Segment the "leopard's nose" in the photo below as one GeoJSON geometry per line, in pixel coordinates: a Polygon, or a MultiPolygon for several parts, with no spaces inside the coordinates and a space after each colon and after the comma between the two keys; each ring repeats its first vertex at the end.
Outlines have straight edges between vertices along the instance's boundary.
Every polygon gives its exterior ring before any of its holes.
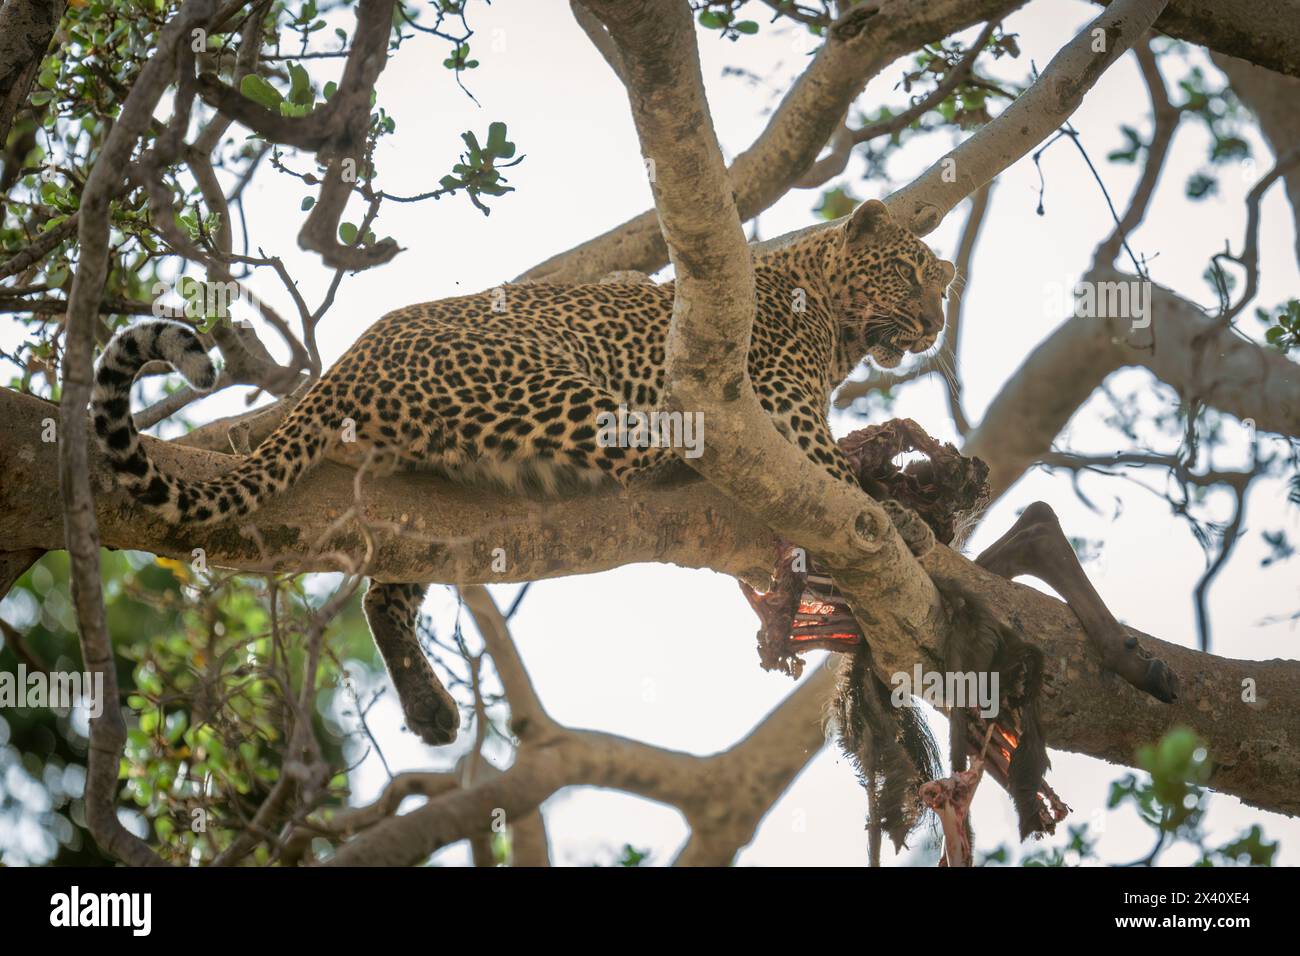
{"type": "Polygon", "coordinates": [[[939,306],[923,309],[918,317],[923,329],[923,335],[928,337],[937,335],[943,328],[945,321],[945,314],[941,304],[939,306]]]}

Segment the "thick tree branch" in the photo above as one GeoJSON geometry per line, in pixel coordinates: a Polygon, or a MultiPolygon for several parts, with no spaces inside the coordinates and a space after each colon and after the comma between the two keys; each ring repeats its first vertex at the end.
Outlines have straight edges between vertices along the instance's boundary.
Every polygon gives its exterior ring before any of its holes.
{"type": "MultiPolygon", "coordinates": [[[[395,579],[465,584],[537,579],[603,570],[644,560],[707,568],[765,583],[776,544],[769,530],[724,495],[701,483],[603,495],[541,505],[455,487],[424,475],[402,475],[365,482],[364,509],[378,536],[371,573],[395,579]],[[492,548],[503,547],[509,559],[505,574],[492,571],[492,548]]],[[[1184,682],[1176,705],[1159,705],[1101,668],[1088,650],[1082,625],[1060,601],[985,573],[963,557],[940,547],[927,554],[920,564],[942,592],[977,596],[1007,620],[1018,620],[1025,639],[1045,649],[1050,667],[1064,673],[1044,721],[1050,745],[1121,762],[1131,761],[1131,743],[1158,739],[1172,720],[1185,721],[1209,741],[1216,757],[1233,766],[1214,786],[1266,809],[1296,813],[1293,780],[1300,775],[1300,710],[1286,688],[1300,688],[1300,662],[1234,662],[1171,645],[1134,631],[1146,648],[1177,671],[1184,682]],[[1256,720],[1253,709],[1238,715],[1241,676],[1256,676],[1263,713],[1256,720]]],[[[338,570],[330,549],[360,550],[360,535],[347,527],[330,535],[333,522],[353,504],[354,472],[327,464],[255,516],[256,533],[226,528],[171,528],[134,508],[122,492],[101,493],[96,503],[104,544],[191,560],[193,548],[204,547],[209,566],[258,571],[280,567],[300,571],[338,570]]],[[[54,405],[10,392],[0,392],[0,461],[6,462],[6,480],[0,491],[0,538],[7,550],[63,548],[62,517],[56,486],[56,450],[39,440],[42,418],[58,416],[54,405]]],[[[232,457],[144,438],[161,469],[206,478],[230,469],[232,457]]],[[[914,664],[939,666],[914,644],[908,657],[892,656],[887,669],[909,672],[914,664]]],[[[95,455],[91,478],[100,488],[110,487],[111,477],[95,455]]],[[[764,761],[807,760],[805,745],[796,755],[767,752],[764,761]]],[[[736,810],[745,821],[764,809],[736,810]]],[[[716,859],[716,849],[698,851],[703,859],[716,859]]],[[[829,682],[816,695],[822,701],[829,682]]]]}
{"type": "MultiPolygon", "coordinates": [[[[997,617],[1017,622],[1023,634],[1045,652],[1043,718],[1050,747],[1082,751],[1120,763],[1130,763],[1136,750],[1174,724],[1187,724],[1206,738],[1215,767],[1212,786],[1284,813],[1300,813],[1300,801],[1291,782],[1300,760],[1297,731],[1300,720],[1300,661],[1237,661],[1213,657],[1128,630],[1153,652],[1186,676],[1179,701],[1169,706],[1132,691],[1114,675],[1102,671],[1079,638],[1080,626],[1068,608],[1036,591],[984,572],[944,547],[924,559],[928,572],[947,589],[967,595],[997,617]],[[1104,695],[1108,705],[1097,707],[1098,695],[1104,695]]],[[[726,865],[822,740],[820,711],[831,681],[825,669],[804,683],[739,745],[706,759],[668,751],[609,735],[561,729],[534,749],[522,748],[518,762],[504,774],[475,789],[447,793],[406,816],[388,819],[337,853],[334,865],[412,865],[444,846],[481,831],[498,807],[511,819],[530,812],[562,786],[589,785],[623,790],[683,808],[693,833],[677,862],[683,865],[726,865]]]]}
{"type": "MultiPolygon", "coordinates": [[[[729,171],[739,213],[744,221],[753,218],[788,192],[794,182],[809,168],[867,82],[892,61],[922,45],[984,21],[1000,18],[1022,5],[1025,0],[889,0],[850,30],[831,31],[822,47],[782,101],[764,130],[749,148],[736,157],[729,171]]],[[[551,258],[524,273],[519,279],[565,283],[594,281],[611,272],[633,269],[651,274],[668,263],[668,253],[654,209],[640,215],[579,246],[551,258]]]]}
{"type": "MultiPolygon", "coordinates": [[[[1243,59],[1275,71],[1300,77],[1300,2],[1296,0],[1269,0],[1265,2],[1248,2],[1236,0],[1178,0],[1165,9],[1155,23],[1156,29],[1172,37],[1243,59]]],[[[1112,5],[1111,0],[1097,0],[1112,5]]]]}
{"type": "MultiPolygon", "coordinates": [[[[65,6],[65,0],[4,0],[0,5],[0,148],[6,143],[15,115],[26,101],[39,70],[41,62],[57,27],[65,6]]],[[[22,162],[20,156],[13,161],[22,162]]]]}
{"type": "Polygon", "coordinates": [[[710,437],[693,467],[787,540],[812,548],[847,596],[872,643],[875,662],[884,667],[895,654],[906,656],[933,638],[941,612],[938,596],[883,510],[859,489],[836,479],[781,434],[761,406],[748,375],[747,358],[755,308],[753,268],[704,96],[693,23],[688,5],[680,0],[646,0],[604,4],[588,0],[620,50],[635,122],[644,153],[656,163],[655,200],[676,273],[674,313],[667,341],[663,404],[669,409],[703,416],[710,437]]]}
{"type": "MultiPolygon", "coordinates": [[[[1023,3],[915,3],[887,2],[868,22],[871,27],[848,37],[832,35],[780,105],[760,138],[732,164],[731,173],[741,216],[747,220],[775,203],[811,165],[864,85],[890,61],[916,47],[978,22],[1006,16],[1023,3]]],[[[1170,35],[1292,75],[1300,75],[1300,0],[1273,0],[1269,5],[1214,0],[1183,0],[1163,10],[1153,26],[1170,35]]],[[[528,270],[519,279],[571,282],[593,281],[610,272],[626,268],[651,273],[666,265],[668,257],[652,210],[528,270]]],[[[896,219],[902,209],[887,201],[896,219]]],[[[969,190],[947,203],[950,210],[969,190]]],[[[1125,31],[1128,43],[1141,34],[1125,31]]],[[[985,182],[1001,170],[992,170],[985,182]]]]}
{"type": "MultiPolygon", "coordinates": [[[[996,496],[1006,490],[1034,463],[1047,454],[1060,430],[1109,374],[1125,366],[1143,366],[1186,398],[1195,398],[1239,418],[1253,418],[1259,431],[1300,436],[1300,367],[1281,353],[1255,345],[1222,325],[1221,321],[1175,293],[1151,283],[1150,328],[1135,329],[1130,318],[1069,318],[1038,345],[1006,382],[963,447],[963,454],[981,457],[990,463],[989,482],[996,496]]],[[[1095,270],[1083,278],[1089,282],[1137,282],[1136,277],[1112,271],[1095,270]]]]}

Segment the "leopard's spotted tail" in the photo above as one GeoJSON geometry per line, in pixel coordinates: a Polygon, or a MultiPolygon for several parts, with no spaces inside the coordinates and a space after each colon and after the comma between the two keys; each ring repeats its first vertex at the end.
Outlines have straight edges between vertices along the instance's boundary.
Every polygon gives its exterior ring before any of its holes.
{"type": "Polygon", "coordinates": [[[310,391],[274,432],[252,454],[224,476],[208,481],[193,481],[161,472],[143,449],[129,409],[130,390],[136,374],[147,362],[159,360],[174,366],[197,391],[208,391],[216,383],[216,371],[193,329],[172,321],[146,321],[118,332],[106,346],[99,363],[92,399],[93,420],[98,440],[120,482],[139,501],[172,522],[211,523],[251,513],[270,498],[291,486],[300,475],[327,452],[327,422],[322,417],[323,396],[310,391]]]}

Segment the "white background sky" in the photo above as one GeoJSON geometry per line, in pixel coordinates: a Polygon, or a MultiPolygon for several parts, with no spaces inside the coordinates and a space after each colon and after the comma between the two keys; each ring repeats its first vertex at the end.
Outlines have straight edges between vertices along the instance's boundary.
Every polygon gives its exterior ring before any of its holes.
{"type": "MultiPolygon", "coordinates": [[[[388,309],[494,286],[652,205],[624,91],[559,0],[495,0],[490,9],[475,4],[477,70],[465,77],[481,108],[461,93],[441,65],[446,45],[422,36],[403,46],[379,81],[379,100],[399,124],[378,155],[381,186],[398,195],[430,190],[458,157],[460,132],[503,119],[525,160],[506,174],[517,192],[492,201],[487,219],[460,196],[413,206],[386,205],[375,232],[394,236],[406,250],[386,267],[346,279],[320,340],[331,361],[388,309]]],[[[560,722],[622,734],[667,747],[705,755],[733,744],[792,690],[790,679],[761,671],[754,646],[755,620],[732,579],[711,572],[640,565],[534,585],[514,623],[515,636],[545,705],[560,722]]],[[[965,301],[961,360],[968,415],[974,423],[1025,355],[1065,317],[1065,306],[1048,307],[1052,286],[1077,280],[1111,222],[1104,201],[1076,149],[1062,141],[1044,156],[1045,216],[1037,216],[1039,176],[1028,158],[1001,175],[983,231],[965,301]]],[[[1192,588],[1205,565],[1200,547],[1162,499],[1120,479],[1084,478],[1084,486],[1103,514],[1081,505],[1066,477],[1035,473],[1023,479],[991,510],[969,548],[975,554],[1007,528],[1026,504],[1042,498],[1057,510],[1067,534],[1106,539],[1103,551],[1087,570],[1119,619],[1168,640],[1195,645],[1192,588]]],[[[1150,258],[1152,278],[1210,306],[1214,304],[1201,273],[1227,239],[1240,248],[1246,191],[1272,159],[1252,133],[1258,168],[1225,172],[1219,196],[1195,205],[1183,198],[1183,182],[1204,160],[1207,136],[1189,120],[1182,127],[1146,224],[1130,242],[1150,258]]],[[[1261,530],[1299,530],[1280,483],[1261,481],[1252,490],[1243,541],[1210,593],[1215,653],[1245,659],[1295,657],[1295,623],[1265,621],[1289,616],[1299,606],[1294,563],[1261,569],[1261,530]]],[[[866,860],[865,796],[849,766],[831,746],[818,755],[769,814],[738,861],[741,865],[811,864],[860,865],[866,860]]],[[[792,27],[770,26],[756,3],[747,14],[765,24],[759,35],[734,44],[701,30],[703,72],[720,141],[728,159],[748,147],[804,60],[810,44],[792,27]],[[721,75],[727,65],[763,74],[765,85],[721,75]]],[[[563,791],[544,805],[556,864],[610,862],[624,842],[652,851],[654,862],[668,862],[687,834],[676,810],[622,794],[583,789],[563,791]]],[[[1147,97],[1131,55],[1100,79],[1073,121],[1117,204],[1126,200],[1138,171],[1103,161],[1121,142],[1120,123],[1149,132],[1147,97]]],[[[1078,755],[1053,751],[1052,784],[1080,820],[1102,827],[1100,855],[1111,863],[1145,856],[1150,832],[1130,811],[1103,813],[1109,784],[1127,770],[1078,755]]],[[[283,256],[311,302],[319,299],[328,276],[295,242],[304,185],[267,171],[248,192],[249,228],[267,252],[283,256]]],[[[1100,8],[1071,0],[1036,1],[1006,22],[1020,37],[1022,57],[996,65],[996,75],[1021,82],[1033,62],[1039,69],[1100,8]]],[[[1270,306],[1295,293],[1297,279],[1290,212],[1277,188],[1263,205],[1261,304],[1270,306]]],[[[1282,845],[1278,863],[1300,863],[1300,823],[1216,795],[1207,818],[1212,839],[1222,843],[1256,821],[1282,845]]],[[[400,730],[400,715],[390,695],[371,718],[393,770],[446,765],[451,759],[400,730]]],[[[1014,810],[1004,792],[987,783],[974,804],[978,849],[1015,842],[1014,810]]],[[[915,418],[937,437],[956,440],[937,381],[904,388],[892,414],[915,418]]],[[[1059,445],[1093,453],[1119,450],[1123,439],[1102,424],[1108,405],[1097,396],[1075,415],[1059,445]]],[[[795,191],[758,219],[765,238],[812,223],[819,193],[795,191]]],[[[889,166],[896,185],[907,181],[951,146],[946,133],[908,146],[889,166]]],[[[1142,372],[1128,371],[1110,379],[1118,395],[1138,394],[1147,410],[1168,409],[1174,397],[1142,372]]],[[[904,103],[898,63],[867,87],[861,107],[904,103]]],[[[965,205],[927,239],[941,255],[952,257],[965,205]]],[[[385,778],[371,757],[356,778],[358,800],[373,798],[385,778]]],[[[426,607],[445,630],[455,599],[437,588],[426,607]]],[[[845,178],[859,198],[884,197],[887,187],[860,181],[856,163],[845,178]]],[[[193,408],[199,420],[233,409],[229,392],[193,408]]],[[[288,315],[293,310],[273,281],[254,284],[288,315]]],[[[1246,445],[1235,436],[1236,460],[1225,454],[1216,465],[1241,465],[1246,445]]],[[[440,861],[463,862],[468,855],[462,845],[441,853],[440,861]]],[[[837,435],[866,422],[836,415],[837,435]]],[[[1190,863],[1189,854],[1172,850],[1163,863],[1190,863]]],[[[1166,60],[1170,87],[1182,61],[1166,60]]],[[[504,605],[516,588],[496,591],[504,605]]]]}

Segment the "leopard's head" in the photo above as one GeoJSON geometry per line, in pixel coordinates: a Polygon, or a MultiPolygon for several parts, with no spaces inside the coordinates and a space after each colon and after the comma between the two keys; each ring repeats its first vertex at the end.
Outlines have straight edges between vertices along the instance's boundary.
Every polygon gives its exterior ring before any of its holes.
{"type": "Polygon", "coordinates": [[[827,273],[843,338],[884,368],[896,368],[905,352],[919,353],[933,347],[945,322],[944,299],[956,272],[953,264],[939,258],[908,230],[893,221],[884,203],[871,199],[861,204],[844,224],[838,226],[827,248],[827,273]]]}

